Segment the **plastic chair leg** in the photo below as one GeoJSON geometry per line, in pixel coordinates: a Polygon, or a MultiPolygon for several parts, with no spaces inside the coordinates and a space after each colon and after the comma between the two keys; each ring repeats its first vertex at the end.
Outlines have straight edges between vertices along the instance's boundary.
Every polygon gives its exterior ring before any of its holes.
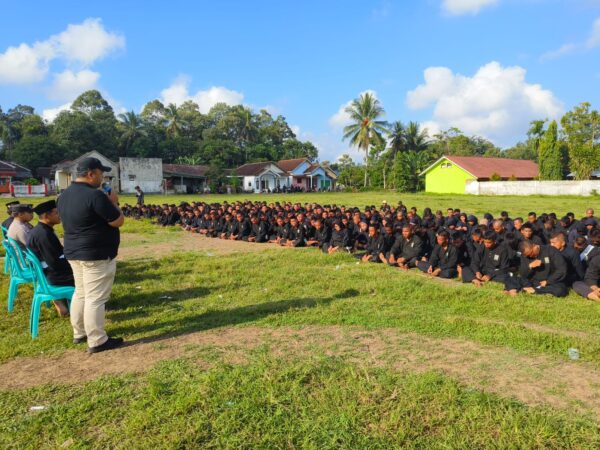
{"type": "Polygon", "coordinates": [[[7,274],[9,269],[9,261],[8,256],[5,256],[4,265],[4,273],[7,274]]]}
{"type": "Polygon", "coordinates": [[[11,277],[9,285],[8,298],[8,312],[12,314],[14,306],[14,301],[18,293],[18,285],[15,280],[11,277]]]}
{"type": "Polygon", "coordinates": [[[36,339],[38,336],[39,327],[39,323],[41,308],[42,304],[36,299],[32,303],[32,312],[30,328],[31,330],[32,339],[36,339]]]}

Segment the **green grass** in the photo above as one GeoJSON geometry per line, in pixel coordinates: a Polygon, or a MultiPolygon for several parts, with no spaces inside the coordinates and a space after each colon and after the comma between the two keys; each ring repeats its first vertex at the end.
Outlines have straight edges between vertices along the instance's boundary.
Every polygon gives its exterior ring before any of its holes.
{"type": "MultiPolygon", "coordinates": [[[[500,284],[477,289],[473,286],[428,279],[416,272],[404,273],[386,266],[373,264],[358,264],[349,254],[325,255],[313,249],[278,250],[265,248],[264,252],[210,257],[205,253],[181,253],[158,259],[143,258],[119,263],[117,279],[107,315],[109,333],[123,336],[129,340],[182,334],[219,327],[248,325],[279,326],[315,324],[360,326],[367,328],[390,328],[441,337],[460,337],[483,343],[509,347],[522,351],[540,352],[565,358],[569,347],[579,348],[582,359],[600,366],[600,304],[589,302],[573,294],[564,299],[542,296],[531,297],[524,294],[515,298],[504,296],[500,284]],[[165,294],[174,299],[162,299],[165,294]],[[539,326],[532,330],[530,323],[539,326]]],[[[59,319],[53,310],[43,311],[39,340],[32,342],[27,332],[30,291],[24,287],[12,314],[0,315],[4,338],[0,343],[0,360],[43,352],[60,352],[69,347],[70,326],[68,321],[59,319]]],[[[5,275],[0,297],[7,297],[5,275]]]]}
{"type": "Polygon", "coordinates": [[[436,373],[416,375],[362,367],[337,359],[316,355],[300,362],[269,358],[255,352],[244,366],[230,366],[219,363],[207,371],[200,370],[192,361],[183,359],[161,363],[144,376],[109,377],[74,387],[45,387],[18,392],[0,393],[4,419],[0,423],[0,445],[4,448],[55,449],[70,443],[73,448],[155,449],[172,448],[303,448],[314,449],[347,448],[373,449],[414,448],[422,449],[507,448],[598,448],[600,441],[599,427],[588,419],[557,412],[547,408],[529,408],[518,403],[464,387],[436,373]],[[46,406],[43,411],[29,411],[30,406],[46,406]]]}

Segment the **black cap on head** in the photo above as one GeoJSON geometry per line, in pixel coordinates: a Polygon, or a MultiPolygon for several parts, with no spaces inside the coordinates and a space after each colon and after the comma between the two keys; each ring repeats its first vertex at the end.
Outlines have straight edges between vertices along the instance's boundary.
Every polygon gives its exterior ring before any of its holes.
{"type": "Polygon", "coordinates": [[[20,204],[20,201],[11,201],[6,204],[7,209],[11,209],[12,206],[20,204]]]}
{"type": "Polygon", "coordinates": [[[12,212],[17,213],[33,213],[32,205],[30,204],[16,204],[18,205],[13,205],[11,208],[12,212]]]}
{"type": "Polygon", "coordinates": [[[92,157],[87,157],[80,161],[77,167],[77,172],[82,172],[90,170],[99,169],[105,172],[110,172],[112,169],[109,167],[103,165],[99,159],[92,157]]]}
{"type": "Polygon", "coordinates": [[[33,211],[39,216],[46,213],[50,212],[57,207],[57,205],[56,200],[50,200],[39,204],[33,208],[33,211]]]}

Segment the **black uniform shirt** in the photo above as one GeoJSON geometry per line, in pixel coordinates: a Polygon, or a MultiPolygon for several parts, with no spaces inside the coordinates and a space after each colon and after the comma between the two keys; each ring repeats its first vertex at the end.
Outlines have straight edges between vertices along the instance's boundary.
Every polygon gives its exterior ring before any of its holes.
{"type": "Polygon", "coordinates": [[[49,284],[59,286],[74,286],[74,282],[72,270],[64,256],[63,247],[55,233],[53,228],[41,222],[39,222],[31,231],[28,237],[27,247],[37,256],[41,263],[49,283],[49,284]]]}

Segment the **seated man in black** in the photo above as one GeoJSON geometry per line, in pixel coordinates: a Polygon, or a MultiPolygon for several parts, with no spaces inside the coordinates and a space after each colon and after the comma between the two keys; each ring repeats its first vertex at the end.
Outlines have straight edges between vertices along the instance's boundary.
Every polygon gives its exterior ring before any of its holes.
{"type": "Polygon", "coordinates": [[[368,228],[368,239],[365,247],[366,253],[362,254],[356,254],[355,257],[365,262],[381,263],[380,255],[385,252],[385,241],[384,237],[379,230],[379,224],[372,221],[368,228]]]}
{"type": "Polygon", "coordinates": [[[470,266],[462,268],[462,279],[464,283],[472,283],[479,287],[483,284],[492,281],[504,283],[508,275],[510,264],[509,252],[506,246],[498,243],[496,231],[487,231],[483,237],[484,248],[481,257],[476,253],[474,258],[471,262],[470,266]]]}
{"type": "MultiPolygon", "coordinates": [[[[60,223],[60,219],[55,200],[51,200],[40,204],[35,207],[34,211],[39,217],[39,222],[31,231],[28,236],[27,247],[37,256],[40,261],[49,284],[56,286],[74,286],[74,279],[72,270],[70,265],[65,258],[63,252],[63,247],[54,231],[54,226],[60,223]]],[[[54,304],[59,314],[64,317],[69,315],[66,301],[60,300],[56,300],[54,304]]]]}
{"type": "Polygon", "coordinates": [[[305,234],[305,229],[298,221],[297,217],[294,216],[290,218],[290,226],[288,230],[288,235],[286,240],[281,240],[280,243],[282,246],[293,247],[302,247],[306,246],[305,234]]]}
{"type": "Polygon", "coordinates": [[[567,265],[567,275],[565,279],[565,284],[570,288],[575,282],[583,280],[585,275],[585,269],[580,257],[580,253],[572,246],[567,245],[567,240],[565,232],[561,231],[552,235],[550,241],[550,245],[559,251],[564,258],[567,265]]]}
{"type": "Polygon", "coordinates": [[[349,251],[351,247],[350,244],[350,240],[347,228],[346,229],[342,221],[335,221],[333,224],[333,229],[331,234],[331,238],[327,252],[328,254],[332,254],[339,251],[349,251]]]}
{"type": "Polygon", "coordinates": [[[600,301],[600,255],[592,258],[587,267],[583,281],[576,281],[573,285],[573,289],[580,295],[585,298],[596,301],[600,301]]]}
{"type": "Polygon", "coordinates": [[[322,218],[316,218],[313,222],[314,232],[312,237],[307,240],[307,246],[315,246],[319,248],[324,252],[327,252],[329,248],[329,244],[331,240],[331,228],[323,222],[322,218]]]}
{"type": "Polygon", "coordinates": [[[519,247],[521,254],[521,261],[519,271],[520,277],[507,277],[505,284],[505,292],[515,297],[519,291],[524,291],[530,294],[550,294],[557,297],[565,297],[568,293],[568,289],[565,283],[567,272],[567,265],[563,257],[559,251],[550,246],[541,246],[528,241],[522,241],[519,247]]]}
{"type": "Polygon", "coordinates": [[[250,242],[263,243],[268,242],[268,233],[269,231],[267,223],[261,220],[257,214],[251,216],[250,220],[251,222],[251,229],[246,241],[250,242]]]}
{"type": "Polygon", "coordinates": [[[21,203],[18,201],[12,201],[6,204],[7,210],[8,218],[2,222],[2,226],[7,230],[8,230],[13,221],[16,214],[14,210],[13,211],[13,206],[18,205],[21,203]]]}
{"type": "Polygon", "coordinates": [[[389,253],[388,263],[391,265],[396,265],[401,268],[406,270],[410,268],[414,268],[422,255],[422,242],[420,238],[414,234],[411,226],[409,225],[402,226],[401,234],[394,243],[389,253]]]}
{"type": "Polygon", "coordinates": [[[422,271],[433,277],[448,278],[455,278],[457,275],[457,263],[458,259],[456,247],[450,244],[450,236],[448,232],[444,230],[437,232],[436,239],[437,243],[433,249],[429,261],[419,261],[416,266],[422,271]]]}

